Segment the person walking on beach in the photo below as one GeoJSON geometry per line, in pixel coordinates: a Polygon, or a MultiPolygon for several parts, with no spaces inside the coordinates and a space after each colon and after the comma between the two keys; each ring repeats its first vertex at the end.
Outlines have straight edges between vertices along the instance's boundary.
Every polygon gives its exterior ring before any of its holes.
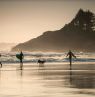
{"type": "MultiPolygon", "coordinates": [[[[0,59],[0,64],[2,69],[2,64],[0,59]]],[[[0,56],[1,58],[1,53],[0,56]]]]}
{"type": "Polygon", "coordinates": [[[76,57],[71,51],[70,49],[66,57],[68,56],[69,58],[70,65],[70,69],[71,71],[72,63],[72,57],[76,58],[76,57]]]}

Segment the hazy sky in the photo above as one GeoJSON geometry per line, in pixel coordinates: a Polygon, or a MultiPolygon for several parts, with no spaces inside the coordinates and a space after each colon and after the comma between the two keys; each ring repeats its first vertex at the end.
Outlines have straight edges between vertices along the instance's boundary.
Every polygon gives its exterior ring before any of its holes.
{"type": "Polygon", "coordinates": [[[85,10],[89,10],[88,9],[95,13],[95,0],[0,0],[0,42],[16,42],[14,43],[24,42],[40,35],[45,31],[52,30],[56,30],[62,28],[65,24],[70,22],[74,17],[79,9],[82,8],[85,10]]]}

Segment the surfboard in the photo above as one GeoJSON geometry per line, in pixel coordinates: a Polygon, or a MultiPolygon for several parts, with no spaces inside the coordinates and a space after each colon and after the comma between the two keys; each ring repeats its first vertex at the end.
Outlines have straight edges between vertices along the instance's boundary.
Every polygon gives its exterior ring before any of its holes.
{"type": "Polygon", "coordinates": [[[22,59],[21,58],[20,54],[16,54],[16,56],[18,59],[22,59]]]}

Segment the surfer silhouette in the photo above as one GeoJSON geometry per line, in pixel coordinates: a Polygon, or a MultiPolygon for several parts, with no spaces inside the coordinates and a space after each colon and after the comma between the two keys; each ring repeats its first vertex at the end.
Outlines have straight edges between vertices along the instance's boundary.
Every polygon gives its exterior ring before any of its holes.
{"type": "Polygon", "coordinates": [[[20,61],[20,68],[22,71],[23,67],[23,60],[24,56],[21,50],[20,54],[16,54],[16,56],[20,61]]]}
{"type": "MultiPolygon", "coordinates": [[[[0,64],[2,69],[2,64],[0,59],[0,64]]],[[[0,56],[1,58],[1,53],[0,56]]]]}
{"type": "Polygon", "coordinates": [[[23,67],[23,60],[24,56],[21,50],[20,57],[20,68],[22,71],[23,67]]]}
{"type": "Polygon", "coordinates": [[[70,49],[66,57],[68,56],[69,58],[70,65],[70,69],[71,71],[72,61],[72,57],[76,58],[76,57],[71,51],[70,49]]]}

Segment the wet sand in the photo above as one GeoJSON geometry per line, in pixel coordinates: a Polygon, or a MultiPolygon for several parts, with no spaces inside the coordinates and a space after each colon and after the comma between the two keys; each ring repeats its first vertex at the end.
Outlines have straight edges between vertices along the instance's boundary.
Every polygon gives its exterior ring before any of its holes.
{"type": "Polygon", "coordinates": [[[55,63],[46,63],[45,65],[41,65],[30,63],[25,63],[24,66],[23,70],[19,70],[19,64],[5,64],[4,63],[3,68],[0,69],[0,97],[94,97],[95,95],[95,64],[89,63],[90,64],[86,63],[87,64],[77,63],[79,64],[74,63],[72,67],[72,70],[69,70],[69,64],[67,63],[55,63]]]}

